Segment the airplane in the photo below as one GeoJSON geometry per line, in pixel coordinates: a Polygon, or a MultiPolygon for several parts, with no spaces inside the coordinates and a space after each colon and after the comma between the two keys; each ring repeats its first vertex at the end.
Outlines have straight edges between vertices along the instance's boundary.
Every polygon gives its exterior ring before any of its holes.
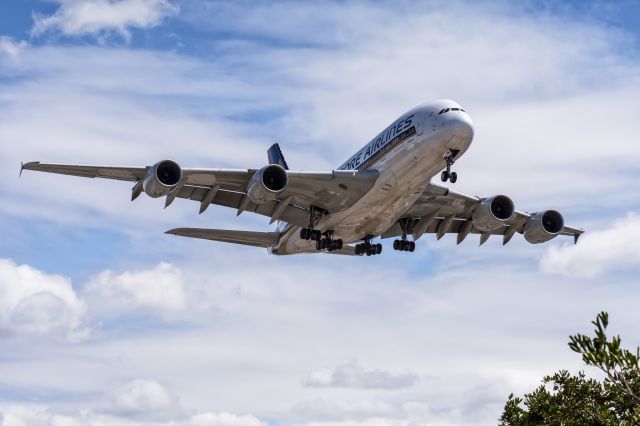
{"type": "Polygon", "coordinates": [[[200,202],[200,215],[212,204],[237,209],[237,216],[246,211],[270,217],[270,225],[277,221],[275,231],[265,232],[194,228],[176,228],[165,232],[172,235],[267,248],[269,253],[279,255],[319,252],[357,256],[381,255],[383,244],[371,242],[377,237],[394,239],[393,250],[413,252],[418,239],[425,234],[435,234],[438,240],[448,233],[456,234],[458,245],[470,234],[479,234],[481,246],[491,235],[501,235],[505,245],[518,232],[530,243],[543,243],[560,235],[573,237],[576,244],[583,229],[565,226],[562,214],[552,209],[531,213],[515,210],[513,201],[506,195],[483,197],[467,195],[431,181],[439,172],[442,182],[456,183],[458,177],[452,166],[469,148],[474,136],[474,126],[468,113],[455,101],[439,100],[418,106],[403,114],[334,171],[290,171],[278,143],[268,149],[268,164],[258,169],[205,169],[183,168],[173,160],[163,160],[146,167],[124,167],[48,164],[37,162],[22,164],[21,170],[31,170],[85,177],[114,179],[134,182],[131,199],[135,200],[142,192],[153,198],[166,197],[165,209],[178,197],[200,202]]]}

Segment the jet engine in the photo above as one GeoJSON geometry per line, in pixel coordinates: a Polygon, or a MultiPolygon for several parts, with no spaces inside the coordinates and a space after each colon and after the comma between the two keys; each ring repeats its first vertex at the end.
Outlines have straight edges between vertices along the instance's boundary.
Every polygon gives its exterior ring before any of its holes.
{"type": "Polygon", "coordinates": [[[498,228],[503,225],[503,223],[511,218],[514,212],[514,205],[511,199],[504,195],[496,195],[496,196],[485,198],[476,209],[472,216],[472,220],[474,227],[480,231],[485,232],[491,231],[498,228]]]}
{"type": "Polygon", "coordinates": [[[154,199],[168,194],[182,179],[182,169],[176,162],[169,160],[162,160],[149,168],[148,173],[143,182],[143,189],[146,194],[154,199]]]}
{"type": "Polygon", "coordinates": [[[546,242],[557,236],[564,226],[564,220],[562,215],[556,210],[547,210],[542,212],[538,212],[532,215],[525,226],[523,233],[525,238],[528,242],[533,244],[546,242]]]}
{"type": "Polygon", "coordinates": [[[271,164],[258,169],[253,175],[247,187],[247,196],[253,203],[262,204],[270,201],[274,199],[275,195],[283,191],[286,187],[288,183],[288,179],[286,170],[278,164],[271,164]]]}

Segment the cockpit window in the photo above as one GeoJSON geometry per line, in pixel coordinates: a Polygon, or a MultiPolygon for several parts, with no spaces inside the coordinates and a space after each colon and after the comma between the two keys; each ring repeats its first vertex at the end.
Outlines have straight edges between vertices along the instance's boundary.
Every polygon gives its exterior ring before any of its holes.
{"type": "Polygon", "coordinates": [[[440,110],[438,114],[440,115],[446,113],[450,111],[457,111],[466,112],[464,109],[460,108],[448,108],[440,110]]]}

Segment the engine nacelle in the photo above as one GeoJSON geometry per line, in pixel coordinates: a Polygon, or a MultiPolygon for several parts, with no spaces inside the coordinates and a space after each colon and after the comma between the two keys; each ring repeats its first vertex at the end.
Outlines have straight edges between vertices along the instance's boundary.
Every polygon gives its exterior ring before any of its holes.
{"type": "Polygon", "coordinates": [[[523,233],[526,240],[530,243],[534,244],[548,241],[557,236],[564,226],[564,220],[562,215],[556,210],[546,210],[546,211],[534,213],[525,226],[523,233]]]}
{"type": "Polygon", "coordinates": [[[504,195],[497,195],[483,200],[473,213],[472,220],[474,227],[480,231],[487,232],[498,228],[503,225],[505,221],[509,220],[512,216],[514,212],[514,205],[511,199],[504,195]]]}
{"type": "Polygon", "coordinates": [[[288,179],[286,170],[278,164],[272,164],[263,167],[257,170],[252,177],[247,188],[247,196],[253,203],[262,204],[270,201],[274,199],[276,195],[284,190],[288,183],[288,179]]]}
{"type": "Polygon", "coordinates": [[[182,172],[181,168],[176,162],[169,160],[164,160],[157,163],[150,168],[147,175],[144,179],[143,184],[143,189],[146,194],[152,198],[156,198],[167,195],[182,179],[182,172]]]}

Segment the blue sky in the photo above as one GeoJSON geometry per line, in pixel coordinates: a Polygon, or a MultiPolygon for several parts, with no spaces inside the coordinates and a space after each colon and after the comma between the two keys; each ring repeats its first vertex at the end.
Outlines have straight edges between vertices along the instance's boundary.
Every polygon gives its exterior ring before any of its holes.
{"type": "Polygon", "coordinates": [[[236,2],[149,0],[9,0],[0,7],[0,178],[0,326],[0,423],[84,425],[311,425],[495,424],[508,393],[532,390],[543,375],[562,368],[577,371],[582,363],[565,348],[568,334],[588,330],[589,321],[602,309],[610,311],[612,328],[632,346],[640,344],[636,303],[640,253],[639,158],[640,73],[637,2],[428,2],[236,2]],[[20,161],[146,165],[169,157],[188,167],[259,167],[266,162],[266,148],[278,140],[292,169],[328,170],[341,163],[400,114],[419,103],[439,98],[453,98],[468,110],[477,129],[473,145],[458,164],[457,191],[483,196],[507,193],[521,210],[559,209],[568,223],[588,230],[577,246],[559,238],[544,245],[529,245],[518,235],[505,248],[494,238],[481,247],[471,237],[458,247],[454,238],[422,237],[414,254],[394,253],[386,240],[384,256],[354,259],[334,256],[269,257],[263,250],[165,236],[164,230],[181,226],[267,230],[269,219],[214,206],[198,216],[198,205],[181,199],[165,210],[164,201],[141,197],[131,204],[129,184],[26,172],[17,179],[20,161]]]}

